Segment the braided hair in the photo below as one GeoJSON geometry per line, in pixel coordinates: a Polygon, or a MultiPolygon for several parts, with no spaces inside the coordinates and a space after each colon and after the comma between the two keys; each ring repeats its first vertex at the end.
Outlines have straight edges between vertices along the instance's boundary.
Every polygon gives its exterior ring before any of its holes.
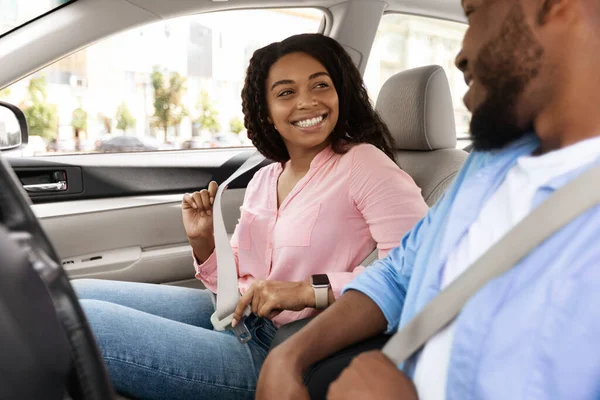
{"type": "Polygon", "coordinates": [[[299,52],[307,54],[321,63],[330,74],[339,99],[339,115],[337,123],[329,138],[334,152],[341,154],[347,152],[352,144],[369,143],[380,149],[394,161],[393,146],[394,142],[387,126],[372,107],[360,73],[349,55],[337,41],[321,34],[300,34],[288,38],[280,42],[275,42],[255,51],[248,66],[245,82],[242,92],[242,105],[248,137],[256,148],[266,157],[276,162],[285,162],[289,160],[289,154],[282,138],[269,121],[269,112],[266,95],[266,83],[271,66],[287,54],[299,52]]]}

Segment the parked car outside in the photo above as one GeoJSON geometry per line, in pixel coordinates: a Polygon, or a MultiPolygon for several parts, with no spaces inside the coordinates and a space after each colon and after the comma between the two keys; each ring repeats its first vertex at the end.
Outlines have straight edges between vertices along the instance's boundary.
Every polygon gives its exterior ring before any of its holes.
{"type": "Polygon", "coordinates": [[[96,142],[96,150],[99,152],[123,152],[146,151],[153,151],[158,150],[158,147],[142,142],[139,138],[132,136],[117,136],[103,141],[101,140],[96,142]]]}

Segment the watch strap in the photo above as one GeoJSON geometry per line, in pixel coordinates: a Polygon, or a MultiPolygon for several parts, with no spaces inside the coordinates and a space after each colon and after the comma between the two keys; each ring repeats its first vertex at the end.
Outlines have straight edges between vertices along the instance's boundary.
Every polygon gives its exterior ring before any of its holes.
{"type": "Polygon", "coordinates": [[[316,309],[321,310],[327,308],[327,307],[329,303],[329,287],[313,287],[315,294],[315,301],[316,309]]]}

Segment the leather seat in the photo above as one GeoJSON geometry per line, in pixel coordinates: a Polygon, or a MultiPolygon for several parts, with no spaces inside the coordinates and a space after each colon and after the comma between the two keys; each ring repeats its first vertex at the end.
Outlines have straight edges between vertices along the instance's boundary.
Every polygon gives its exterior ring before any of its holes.
{"type": "MultiPolygon", "coordinates": [[[[429,206],[434,205],[454,179],[468,155],[465,151],[456,149],[456,135],[454,113],[449,85],[443,68],[439,66],[428,66],[400,72],[388,79],[381,89],[376,105],[376,109],[389,128],[395,140],[396,154],[396,161],[403,170],[408,173],[422,190],[423,198],[429,206]]],[[[380,335],[341,351],[331,357],[312,366],[306,373],[304,378],[312,399],[324,399],[329,385],[351,361],[353,357],[362,352],[382,348],[390,336],[380,335]]],[[[272,344],[272,349],[280,344],[307,324],[311,319],[306,319],[291,323],[280,328],[272,344]]],[[[368,265],[378,257],[374,251],[362,265],[368,265]]]]}

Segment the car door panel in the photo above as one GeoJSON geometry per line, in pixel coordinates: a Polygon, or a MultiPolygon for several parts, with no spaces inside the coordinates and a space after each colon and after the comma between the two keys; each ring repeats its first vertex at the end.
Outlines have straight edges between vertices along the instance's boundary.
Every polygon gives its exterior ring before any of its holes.
{"type": "MultiPolygon", "coordinates": [[[[71,278],[97,278],[172,284],[201,287],[201,283],[195,279],[190,247],[187,241],[181,215],[181,203],[184,193],[202,189],[213,179],[220,183],[244,162],[252,150],[246,149],[212,150],[138,154],[112,154],[108,157],[98,157],[95,161],[93,156],[64,156],[15,159],[9,160],[23,184],[26,176],[34,176],[53,169],[80,170],[83,190],[79,193],[29,193],[34,211],[61,258],[65,269],[71,278]]],[[[253,174],[249,173],[232,183],[223,196],[224,217],[227,230],[231,234],[238,220],[246,185],[253,174]]]]}
{"type": "MultiPolygon", "coordinates": [[[[55,247],[69,276],[73,278],[99,278],[160,283],[194,279],[190,246],[188,245],[181,217],[181,200],[184,194],[172,195],[117,198],[41,204],[33,205],[32,208],[55,247]]],[[[223,200],[224,217],[227,231],[232,233],[239,216],[239,210],[244,194],[245,189],[229,189],[224,193],[223,200]]]]}
{"type": "MultiPolygon", "coordinates": [[[[184,193],[194,191],[207,186],[210,180],[223,181],[240,166],[251,153],[253,149],[243,148],[224,149],[108,154],[93,154],[66,156],[54,156],[31,158],[11,158],[10,163],[21,182],[30,184],[55,183],[64,178],[67,186],[67,190],[29,193],[32,203],[38,203],[152,194],[184,193]]],[[[248,174],[233,183],[231,187],[245,187],[252,174],[248,174]]]]}

